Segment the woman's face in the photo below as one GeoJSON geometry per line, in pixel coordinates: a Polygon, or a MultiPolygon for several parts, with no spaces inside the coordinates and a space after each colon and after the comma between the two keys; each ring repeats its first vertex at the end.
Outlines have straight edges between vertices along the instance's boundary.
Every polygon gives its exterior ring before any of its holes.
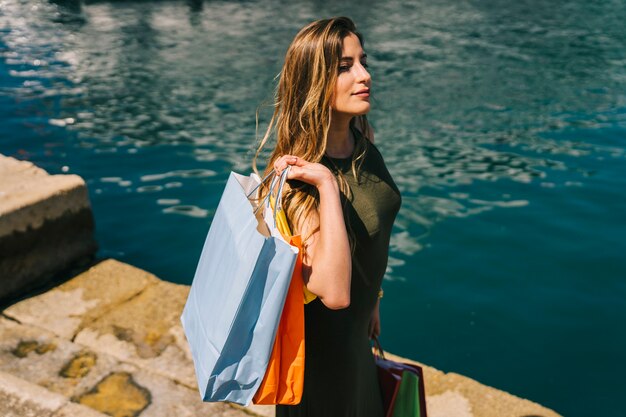
{"type": "Polygon", "coordinates": [[[352,33],[343,39],[342,54],[338,76],[334,91],[334,99],[331,107],[335,112],[342,113],[352,116],[362,115],[368,113],[370,109],[369,95],[369,90],[371,86],[371,77],[367,70],[366,56],[356,35],[352,33]]]}

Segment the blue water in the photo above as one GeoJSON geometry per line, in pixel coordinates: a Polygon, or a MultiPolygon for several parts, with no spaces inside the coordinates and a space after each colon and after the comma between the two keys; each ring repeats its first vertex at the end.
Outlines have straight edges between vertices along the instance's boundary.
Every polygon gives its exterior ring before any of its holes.
{"type": "Polygon", "coordinates": [[[142,267],[169,281],[189,284],[224,183],[230,171],[249,172],[255,141],[255,111],[261,103],[261,133],[269,117],[273,82],[290,41],[301,26],[316,18],[345,14],[353,18],[365,36],[373,82],[371,120],[376,132],[376,141],[403,195],[403,205],[394,227],[382,309],[382,342],[385,349],[449,372],[456,372],[547,406],[566,416],[625,416],[623,376],[626,372],[626,237],[626,6],[623,2],[443,1],[429,3],[283,2],[268,0],[237,2],[61,2],[2,0],[0,4],[0,153],[39,164],[52,174],[77,174],[86,179],[95,216],[100,258],[111,257],[142,267]]]}

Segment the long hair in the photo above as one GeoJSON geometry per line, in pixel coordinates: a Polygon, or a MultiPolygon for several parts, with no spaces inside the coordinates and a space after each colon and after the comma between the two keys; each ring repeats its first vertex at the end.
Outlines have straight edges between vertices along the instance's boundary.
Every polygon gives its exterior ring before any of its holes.
{"type": "MultiPolygon", "coordinates": [[[[263,177],[273,170],[274,162],[281,156],[287,154],[294,155],[310,162],[320,162],[326,151],[327,137],[330,126],[332,110],[331,105],[339,70],[343,39],[352,33],[356,35],[363,46],[363,37],[357,30],[352,20],[346,17],[336,17],[329,19],[317,20],[303,27],[297,34],[287,50],[284,63],[274,95],[274,111],[264,136],[260,142],[252,163],[253,171],[259,175],[257,168],[257,159],[268,140],[275,134],[276,144],[267,162],[263,177]]],[[[301,234],[297,227],[312,211],[319,209],[319,195],[316,187],[301,181],[290,180],[284,185],[283,204],[289,226],[294,235],[301,234]]],[[[352,157],[352,173],[358,181],[358,172],[364,158],[367,147],[364,141],[355,141],[355,150],[352,157]]],[[[369,125],[365,115],[352,117],[350,124],[351,129],[357,123],[362,126],[363,136],[368,140],[369,125]]],[[[351,197],[350,187],[339,169],[338,180],[340,190],[349,201],[351,197]]],[[[343,201],[343,207],[351,250],[354,254],[354,234],[349,224],[346,209],[347,201],[343,201]]],[[[312,227],[310,233],[302,238],[303,243],[320,227],[318,223],[312,227]]],[[[269,184],[263,184],[259,194],[262,199],[269,190],[269,184]]]]}

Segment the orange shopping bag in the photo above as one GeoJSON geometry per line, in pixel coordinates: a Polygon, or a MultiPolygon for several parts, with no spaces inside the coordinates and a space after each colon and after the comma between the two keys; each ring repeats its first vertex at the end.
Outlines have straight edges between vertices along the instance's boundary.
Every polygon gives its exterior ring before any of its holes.
{"type": "Polygon", "coordinates": [[[253,399],[253,404],[277,404],[294,405],[300,403],[302,396],[304,380],[305,351],[304,334],[304,311],[305,295],[303,290],[304,286],[302,275],[302,244],[300,235],[290,236],[290,231],[282,210],[277,217],[277,228],[290,243],[300,249],[278,328],[272,352],[264,378],[253,399]]]}

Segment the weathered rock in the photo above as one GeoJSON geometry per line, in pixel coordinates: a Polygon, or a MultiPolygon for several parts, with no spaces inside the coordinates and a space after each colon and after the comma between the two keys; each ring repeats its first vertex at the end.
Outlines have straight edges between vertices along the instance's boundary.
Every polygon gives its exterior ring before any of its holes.
{"type": "Polygon", "coordinates": [[[205,415],[231,417],[243,417],[247,415],[244,411],[222,403],[203,403],[195,387],[189,388],[154,372],[124,362],[104,353],[91,353],[98,358],[88,366],[88,372],[77,372],[71,375],[63,371],[67,365],[78,358],[85,358],[86,347],[60,338],[44,329],[16,322],[0,316],[0,416],[83,416],[87,417],[104,416],[95,410],[105,411],[109,415],[138,415],[142,417],[198,416],[205,415]],[[22,357],[17,356],[12,352],[22,340],[34,341],[39,345],[54,343],[57,348],[38,355],[35,348],[22,357]],[[33,394],[31,389],[24,392],[34,397],[34,401],[28,402],[31,398],[18,395],[23,386],[32,386],[37,389],[33,394]],[[15,414],[3,413],[4,402],[14,408],[15,414]],[[14,386],[14,381],[20,381],[15,390],[7,391],[3,385],[14,386]],[[87,405],[95,414],[89,414],[89,410],[85,411],[87,405]],[[8,382],[1,379],[8,374],[8,382]]]}
{"type": "Polygon", "coordinates": [[[68,400],[63,396],[49,392],[43,388],[6,373],[0,371],[0,415],[7,417],[46,417],[51,416],[65,404],[68,400]]]}
{"type": "Polygon", "coordinates": [[[140,417],[167,417],[171,416],[184,417],[210,416],[221,417],[246,417],[245,413],[224,403],[206,403],[201,401],[200,396],[197,390],[183,386],[168,378],[157,375],[142,369],[139,369],[132,373],[134,381],[140,386],[147,388],[151,394],[151,404],[141,413],[140,417]]]}
{"type": "Polygon", "coordinates": [[[445,391],[444,393],[432,396],[427,396],[427,409],[429,417],[447,417],[451,416],[458,417],[472,417],[471,406],[469,400],[457,391],[445,391]]]}
{"type": "Polygon", "coordinates": [[[162,281],[147,272],[124,263],[111,259],[106,259],[70,280],[40,295],[26,299],[15,304],[4,310],[4,314],[23,323],[33,324],[51,331],[63,338],[73,338],[82,327],[141,292],[146,286],[162,281]]]}
{"type": "Polygon", "coordinates": [[[180,316],[189,291],[187,286],[161,281],[149,286],[145,290],[131,300],[110,311],[81,330],[76,337],[75,341],[96,351],[104,353],[172,378],[189,387],[196,387],[196,381],[190,352],[180,322],[180,316]]]}
{"type": "Polygon", "coordinates": [[[21,358],[26,357],[32,350],[38,354],[42,354],[52,350],[56,349],[56,345],[53,343],[40,343],[34,340],[30,340],[28,341],[20,341],[16,348],[11,352],[16,356],[21,358]]]}
{"type": "Polygon", "coordinates": [[[85,263],[92,259],[97,249],[93,234],[94,222],[84,179],[76,175],[50,175],[42,169],[27,161],[21,161],[0,154],[0,303],[41,285],[58,273],[65,270],[78,263],[85,263]]]}
{"type": "Polygon", "coordinates": [[[119,362],[114,358],[102,355],[98,355],[84,347],[61,338],[43,329],[9,320],[0,316],[0,371],[6,372],[69,398],[90,389],[100,380],[109,373],[112,367],[118,366],[119,362]],[[15,354],[15,349],[24,341],[34,341],[40,345],[54,344],[56,348],[40,354],[35,349],[21,356],[15,354]],[[95,360],[90,364],[83,362],[82,367],[77,364],[77,358],[92,356],[95,360]]]}
{"type": "Polygon", "coordinates": [[[87,351],[83,351],[74,356],[71,360],[64,365],[60,372],[60,376],[67,378],[82,378],[89,373],[95,364],[97,360],[97,356],[92,352],[87,351]]]}
{"type": "Polygon", "coordinates": [[[263,417],[274,417],[275,415],[275,406],[271,405],[259,405],[251,404],[250,406],[246,407],[242,407],[252,414],[263,417]]]}
{"type": "Polygon", "coordinates": [[[423,368],[429,417],[522,417],[526,416],[547,417],[561,417],[556,412],[533,402],[482,384],[470,378],[452,372],[446,373],[413,360],[396,356],[386,352],[385,357],[392,360],[418,364],[423,368]]]}
{"type": "MultiPolygon", "coordinates": [[[[142,417],[215,415],[241,417],[247,414],[274,417],[274,406],[252,406],[247,408],[219,403],[203,403],[198,392],[190,353],[179,319],[190,287],[165,282],[137,268],[108,259],[49,292],[18,302],[3,312],[14,320],[0,317],[0,370],[64,396],[94,407],[111,415],[138,415],[142,417]],[[136,394],[129,403],[122,392],[134,390],[136,394]]],[[[560,417],[555,412],[532,402],[482,384],[472,379],[453,373],[445,373],[423,364],[386,353],[390,359],[421,364],[424,370],[429,417],[521,417],[525,416],[560,417]]],[[[58,409],[59,415],[69,404],[58,409]]]]}
{"type": "Polygon", "coordinates": [[[130,373],[126,372],[115,372],[108,375],[103,379],[90,391],[79,396],[74,399],[77,403],[83,404],[114,417],[136,417],[151,403],[151,396],[150,391],[136,383],[130,373]]]}
{"type": "Polygon", "coordinates": [[[52,416],[54,417],[108,417],[107,415],[96,411],[91,408],[77,404],[72,402],[68,402],[52,416]]]}

